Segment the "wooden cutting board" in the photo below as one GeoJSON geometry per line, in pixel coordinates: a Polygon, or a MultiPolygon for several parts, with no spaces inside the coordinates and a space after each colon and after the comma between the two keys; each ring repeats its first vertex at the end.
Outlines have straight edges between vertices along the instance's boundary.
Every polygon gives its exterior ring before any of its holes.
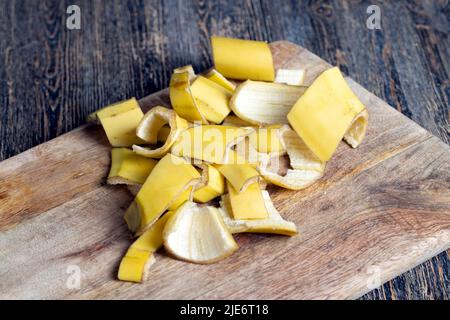
{"type": "MultiPolygon", "coordinates": [[[[327,167],[325,176],[310,188],[297,192],[271,187],[270,191],[275,204],[284,217],[296,223],[300,232],[298,236],[291,238],[281,236],[248,234],[235,235],[240,249],[228,259],[213,265],[196,265],[175,260],[162,253],[157,254],[157,262],[152,267],[149,280],[142,285],[116,281],[118,264],[132,240],[122,217],[132,198],[125,187],[105,185],[110,159],[110,147],[101,128],[84,126],[0,163],[0,298],[76,298],[215,299],[287,299],[355,298],[386,281],[432,257],[450,247],[450,148],[438,139],[348,78],[350,86],[369,109],[370,120],[366,138],[358,149],[352,149],[343,142],[327,167]],[[75,278],[80,273],[79,287],[75,278]]],[[[287,42],[271,43],[277,68],[307,68],[307,83],[331,66],[305,49],[287,42]]],[[[158,104],[168,105],[167,89],[140,100],[144,110],[158,104]]]]}

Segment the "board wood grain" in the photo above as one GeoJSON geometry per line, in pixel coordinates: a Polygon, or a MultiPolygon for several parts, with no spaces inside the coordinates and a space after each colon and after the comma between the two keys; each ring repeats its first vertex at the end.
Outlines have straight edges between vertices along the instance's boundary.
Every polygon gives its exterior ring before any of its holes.
{"type": "MultiPolygon", "coordinates": [[[[163,252],[157,254],[157,262],[152,268],[149,280],[141,285],[116,281],[117,269],[121,258],[132,241],[121,216],[133,198],[123,186],[106,186],[105,181],[109,165],[109,147],[101,128],[84,126],[2,162],[0,166],[0,298],[19,298],[89,298],[198,299],[202,298],[263,299],[283,298],[318,299],[355,298],[450,247],[450,148],[438,139],[348,78],[350,85],[369,110],[370,119],[366,139],[358,149],[352,149],[342,142],[327,168],[324,178],[310,188],[297,192],[271,187],[270,191],[276,206],[283,216],[297,224],[300,234],[292,238],[269,235],[242,234],[235,237],[241,249],[231,257],[219,263],[206,266],[187,263],[172,259],[163,252]],[[66,286],[71,276],[71,266],[80,267],[81,281],[79,289],[66,286]]],[[[276,66],[288,68],[306,67],[309,83],[329,65],[305,49],[287,42],[271,43],[276,66]]],[[[157,105],[168,105],[167,89],[139,101],[144,110],[157,105]]]]}

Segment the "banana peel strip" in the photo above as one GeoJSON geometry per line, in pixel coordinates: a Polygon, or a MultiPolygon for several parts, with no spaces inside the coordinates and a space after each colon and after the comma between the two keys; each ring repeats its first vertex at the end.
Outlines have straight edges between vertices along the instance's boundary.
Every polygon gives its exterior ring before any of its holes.
{"type": "Polygon", "coordinates": [[[220,73],[217,70],[213,69],[204,76],[208,79],[218,84],[227,90],[232,94],[235,91],[236,85],[227,79],[220,73]]]}
{"type": "Polygon", "coordinates": [[[131,150],[127,148],[112,148],[111,153],[111,168],[106,182],[113,185],[117,184],[136,185],[142,185],[145,181],[150,173],[157,164],[157,160],[141,156],[135,153],[131,150]]]}
{"type": "Polygon", "coordinates": [[[368,113],[366,109],[365,109],[357,115],[350,126],[350,127],[345,134],[343,139],[353,148],[357,148],[361,144],[363,139],[364,139],[367,128],[368,122],[368,113]]]}
{"type": "Polygon", "coordinates": [[[228,78],[244,80],[249,79],[261,81],[273,81],[275,76],[272,54],[269,46],[266,42],[212,36],[211,43],[213,54],[213,58],[216,70],[224,76],[228,78]]]}
{"type": "Polygon", "coordinates": [[[286,151],[279,137],[280,129],[283,125],[279,124],[275,124],[262,127],[258,127],[242,119],[235,115],[229,115],[224,119],[223,125],[233,126],[240,127],[253,127],[256,132],[249,136],[249,141],[254,148],[258,153],[267,153],[283,155],[286,151]]]}
{"type": "Polygon", "coordinates": [[[216,262],[226,258],[238,249],[237,245],[223,220],[218,208],[210,206],[200,206],[193,202],[187,201],[179,208],[167,222],[163,232],[163,239],[165,249],[174,256],[179,259],[194,263],[204,264],[208,264],[216,262]]]}
{"type": "Polygon", "coordinates": [[[204,124],[208,123],[208,122],[201,113],[193,96],[191,90],[190,86],[194,76],[193,75],[189,67],[187,71],[182,69],[187,67],[182,67],[177,71],[172,74],[169,86],[169,95],[172,107],[180,117],[189,121],[194,122],[199,122],[204,124]]]}
{"type": "Polygon", "coordinates": [[[205,163],[197,165],[202,169],[202,174],[205,185],[194,192],[193,197],[194,201],[201,203],[205,203],[210,201],[217,197],[222,195],[225,191],[225,182],[224,177],[219,170],[212,165],[205,163]]]}
{"type": "Polygon", "coordinates": [[[264,200],[262,196],[262,189],[258,182],[250,183],[243,191],[239,192],[233,187],[229,181],[227,181],[227,188],[233,215],[234,219],[266,219],[268,215],[267,209],[265,205],[264,200]]]}
{"type": "Polygon", "coordinates": [[[312,184],[322,177],[325,169],[325,163],[315,156],[315,155],[295,132],[286,125],[282,130],[281,137],[282,141],[285,146],[290,162],[290,166],[284,174],[280,173],[283,163],[280,159],[280,157],[267,155],[263,159],[258,169],[260,173],[266,181],[284,188],[295,190],[304,189],[312,184]]]}
{"type": "Polygon", "coordinates": [[[163,245],[163,235],[162,237],[163,230],[168,219],[173,215],[173,211],[168,211],[134,242],[129,248],[125,255],[122,259],[119,267],[118,276],[118,280],[133,282],[142,282],[147,279],[149,267],[155,262],[154,253],[163,245]]]}
{"type": "Polygon", "coordinates": [[[174,143],[183,131],[188,128],[188,122],[184,119],[178,116],[175,111],[161,106],[156,106],[147,112],[137,128],[136,131],[137,136],[150,144],[157,144],[159,133],[168,123],[170,130],[162,146],[154,149],[137,145],[133,145],[133,151],[142,156],[153,158],[160,158],[167,154],[174,143]]]}
{"type": "Polygon", "coordinates": [[[112,147],[129,147],[134,144],[142,142],[136,135],[136,129],[144,115],[136,99],[132,98],[105,107],[91,114],[87,118],[87,120],[92,123],[97,123],[101,124],[112,147]]]}
{"type": "Polygon", "coordinates": [[[286,116],[298,100],[306,91],[306,87],[298,86],[292,86],[284,84],[263,82],[247,80],[241,84],[236,88],[235,92],[230,101],[230,106],[233,112],[240,118],[248,122],[259,126],[269,124],[284,124],[288,123],[286,116]]]}
{"type": "Polygon", "coordinates": [[[199,160],[214,164],[222,164],[239,163],[240,161],[233,149],[238,144],[255,131],[253,128],[240,128],[228,126],[216,125],[204,125],[192,127],[184,131],[172,147],[171,153],[177,156],[199,160]]]}
{"type": "Polygon", "coordinates": [[[227,193],[221,197],[220,206],[220,211],[223,217],[224,221],[231,233],[242,233],[246,232],[255,233],[268,233],[292,236],[297,234],[297,229],[294,223],[283,219],[278,211],[273,204],[269,194],[266,190],[262,190],[263,199],[268,212],[268,217],[265,219],[254,220],[236,219],[233,218],[232,210],[229,196],[227,193]]]}
{"type": "Polygon", "coordinates": [[[239,192],[245,191],[246,188],[251,184],[259,182],[261,177],[258,172],[254,167],[249,164],[226,164],[222,165],[214,165],[233,187],[233,188],[239,192]]]}
{"type": "Polygon", "coordinates": [[[233,93],[222,86],[202,76],[198,76],[192,83],[190,87],[191,93],[195,101],[199,111],[207,121],[216,124],[220,124],[231,111],[229,107],[229,101],[233,93]]]}
{"type": "Polygon", "coordinates": [[[138,236],[147,230],[188,188],[191,195],[197,188],[204,185],[200,173],[189,162],[184,159],[167,153],[155,166],[145,182],[140,189],[134,200],[128,209],[125,214],[125,220],[131,232],[138,236]]]}
{"type": "Polygon", "coordinates": [[[362,140],[365,134],[367,124],[368,114],[365,107],[359,99],[353,92],[337,67],[334,67],[322,73],[311,85],[295,104],[287,116],[289,123],[307,145],[321,161],[327,161],[332,157],[340,141],[344,138],[351,146],[357,146],[362,140]]]}

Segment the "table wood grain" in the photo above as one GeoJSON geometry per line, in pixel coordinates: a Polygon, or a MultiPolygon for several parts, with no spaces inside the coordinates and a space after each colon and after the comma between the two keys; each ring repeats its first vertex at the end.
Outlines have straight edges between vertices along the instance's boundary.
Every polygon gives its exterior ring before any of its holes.
{"type": "MultiPolygon", "coordinates": [[[[450,91],[449,81],[450,67],[450,1],[241,1],[238,5],[226,1],[75,1],[81,8],[81,30],[66,29],[67,8],[74,1],[1,1],[0,6],[0,71],[0,159],[5,159],[82,125],[87,114],[109,103],[134,96],[140,98],[167,87],[172,68],[191,62],[198,71],[212,66],[208,36],[213,34],[271,41],[285,39],[302,45],[331,63],[336,65],[362,85],[382,98],[445,142],[450,143],[449,109],[450,91]],[[372,3],[381,7],[382,30],[366,29],[367,8],[372,3]]],[[[364,296],[363,299],[450,299],[449,250],[364,296]]]]}

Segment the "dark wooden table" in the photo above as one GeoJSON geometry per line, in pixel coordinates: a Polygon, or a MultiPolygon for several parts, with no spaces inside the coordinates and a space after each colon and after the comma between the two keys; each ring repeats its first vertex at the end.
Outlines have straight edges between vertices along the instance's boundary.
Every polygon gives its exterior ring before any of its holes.
{"type": "MultiPolygon", "coordinates": [[[[240,1],[233,4],[229,1],[126,1],[116,0],[94,1],[87,0],[65,1],[16,1],[2,0],[0,6],[0,161],[75,128],[83,123],[87,114],[107,104],[134,96],[139,98],[166,87],[173,67],[192,63],[197,71],[212,66],[208,37],[213,34],[271,41],[285,39],[301,45],[336,65],[368,89],[449,144],[450,140],[449,112],[450,90],[450,0],[424,1],[240,1]],[[70,30],[66,28],[67,6],[77,4],[81,10],[81,30],[70,30]],[[366,27],[367,6],[377,4],[381,10],[381,30],[371,30],[366,27]]],[[[362,299],[450,299],[450,249],[366,295],[362,299]]]]}

